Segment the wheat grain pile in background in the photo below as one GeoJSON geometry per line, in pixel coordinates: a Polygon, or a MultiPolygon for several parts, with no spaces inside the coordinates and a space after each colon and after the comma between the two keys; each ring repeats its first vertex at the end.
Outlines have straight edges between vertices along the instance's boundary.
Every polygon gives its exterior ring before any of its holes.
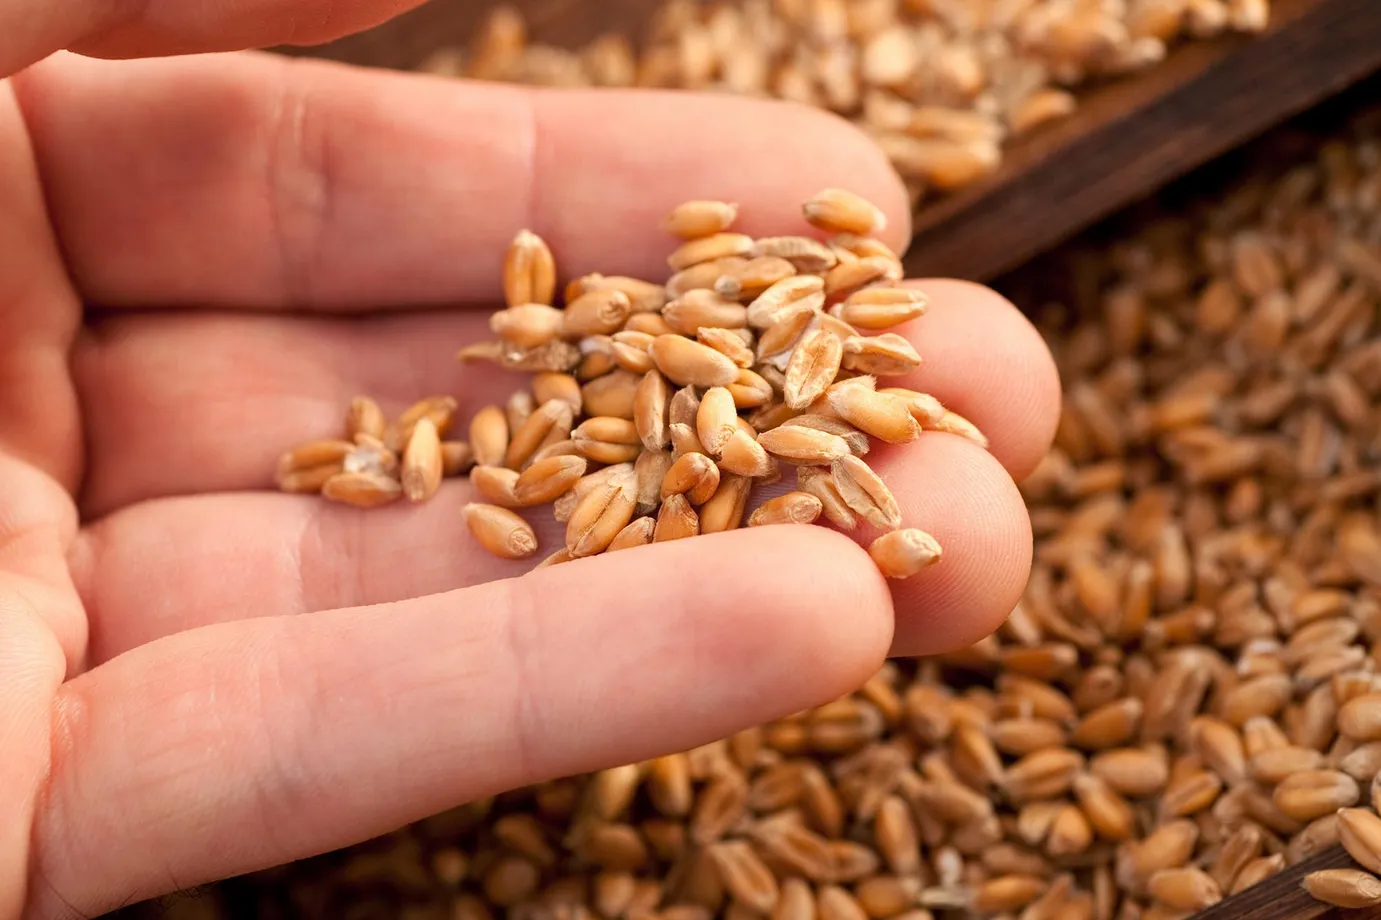
{"type": "Polygon", "coordinates": [[[1048,257],[1004,288],[1037,315],[1061,367],[1067,401],[1054,452],[1023,485],[1037,535],[1036,566],[1025,598],[996,636],[945,658],[889,664],[856,695],[687,753],[553,782],[457,808],[375,842],[239,882],[262,916],[668,920],[1006,917],[1022,920],[1168,920],[1220,900],[1339,840],[1360,865],[1309,878],[1310,891],[1337,904],[1381,902],[1381,824],[1375,815],[1381,748],[1381,119],[1375,115],[1285,158],[1107,244],[1099,239],[1048,257]],[[1074,282],[1048,303],[1047,275],[1074,282]]]}
{"type": "Polygon", "coordinates": [[[850,118],[873,135],[908,183],[915,203],[975,182],[999,167],[1004,149],[1014,138],[1077,109],[1079,90],[1095,82],[1154,67],[1176,43],[1264,29],[1270,20],[1269,0],[722,0],[670,0],[659,7],[645,41],[636,44],[622,33],[609,33],[576,50],[530,42],[522,15],[510,6],[497,6],[469,48],[440,50],[420,66],[428,72],[535,85],[665,87],[775,97],[824,108],[850,118]]]}

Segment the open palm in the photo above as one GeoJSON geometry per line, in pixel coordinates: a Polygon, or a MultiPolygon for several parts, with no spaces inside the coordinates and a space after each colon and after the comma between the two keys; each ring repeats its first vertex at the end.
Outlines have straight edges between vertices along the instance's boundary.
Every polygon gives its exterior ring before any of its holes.
{"type": "MultiPolygon", "coordinates": [[[[425,394],[455,393],[463,416],[512,392],[518,380],[453,362],[455,347],[483,338],[507,239],[526,226],[550,240],[563,269],[664,277],[667,242],[645,233],[679,200],[707,196],[741,202],[746,233],[795,232],[798,203],[822,186],[848,186],[888,207],[894,246],[906,242],[906,197],[878,153],[853,129],[821,113],[745,100],[635,93],[538,93],[240,54],[114,63],[60,53],[0,84],[0,735],[0,918],[93,915],[122,903],[345,845],[467,800],[530,782],[682,749],[833,698],[865,681],[885,656],[949,649],[983,636],[1012,608],[1030,565],[1030,528],[1012,479],[1031,469],[1050,441],[1060,396],[1050,360],[1030,326],[997,295],[960,282],[930,282],[934,311],[908,332],[927,361],[912,380],[978,423],[993,439],[992,455],[949,435],[927,436],[900,455],[877,454],[910,524],[934,532],[947,548],[945,564],[889,590],[855,542],[819,527],[732,532],[535,572],[485,556],[462,532],[468,485],[451,482],[431,503],[364,513],[270,490],[275,457],[291,443],[336,432],[349,397],[367,392],[395,411],[425,394]]],[[[12,73],[60,46],[96,56],[127,57],[321,39],[383,18],[405,2],[111,3],[125,18],[80,4],[0,0],[0,72],[12,73]]]]}

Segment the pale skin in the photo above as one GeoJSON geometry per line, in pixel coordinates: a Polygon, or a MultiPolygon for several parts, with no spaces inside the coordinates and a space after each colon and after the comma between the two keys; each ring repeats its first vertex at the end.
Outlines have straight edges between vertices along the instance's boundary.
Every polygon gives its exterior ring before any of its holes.
{"type": "Polygon", "coordinates": [[[799,204],[821,187],[846,186],[880,203],[891,219],[886,241],[900,248],[909,234],[904,191],[879,154],[847,124],[816,112],[751,100],[619,93],[550,94],[285,60],[236,49],[325,40],[388,19],[414,0],[0,0],[0,122],[0,815],[0,918],[90,916],[133,901],[350,844],[474,798],[540,780],[681,750],[834,698],[859,686],[886,657],[958,648],[991,632],[1017,601],[1030,564],[1031,529],[1014,482],[1032,468],[1051,441],[1061,397],[1051,358],[1031,326],[1002,298],[976,285],[922,279],[935,307],[907,330],[927,363],[903,384],[933,393],[990,434],[992,452],[939,433],[869,457],[897,494],[907,525],[933,532],[946,549],[943,563],[902,584],[883,581],[857,541],[820,527],[772,528],[704,537],[536,572],[487,557],[463,531],[464,485],[451,484],[429,505],[365,513],[271,492],[272,461],[286,445],[337,429],[350,396],[369,392],[397,408],[424,394],[459,393],[465,417],[520,383],[453,363],[453,348],[483,337],[506,241],[525,225],[549,239],[567,275],[595,270],[663,279],[670,241],[654,231],[663,214],[686,197],[737,200],[747,233],[799,232],[799,204]]]}

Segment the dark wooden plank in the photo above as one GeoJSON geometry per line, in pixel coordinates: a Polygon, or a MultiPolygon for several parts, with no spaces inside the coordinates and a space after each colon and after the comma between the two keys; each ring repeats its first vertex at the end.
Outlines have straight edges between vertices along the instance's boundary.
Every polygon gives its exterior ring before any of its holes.
{"type": "Polygon", "coordinates": [[[1013,146],[997,174],[928,207],[919,215],[907,269],[916,276],[944,275],[986,280],[1025,261],[1198,166],[1381,69],[1381,4],[1376,0],[1276,0],[1270,30],[1254,38],[1187,44],[1142,76],[1106,86],[1089,94],[1077,114],[1013,146]]]}
{"type": "Polygon", "coordinates": [[[1355,910],[1337,910],[1314,900],[1300,887],[1304,875],[1318,870],[1340,868],[1360,868],[1340,846],[1334,846],[1290,867],[1266,881],[1194,915],[1190,920],[1378,920],[1381,916],[1381,909],[1355,910]]]}

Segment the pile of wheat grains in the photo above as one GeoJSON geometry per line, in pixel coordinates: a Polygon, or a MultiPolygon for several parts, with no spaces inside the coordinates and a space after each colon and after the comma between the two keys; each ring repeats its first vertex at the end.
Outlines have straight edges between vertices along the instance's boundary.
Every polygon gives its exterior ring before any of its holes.
{"type": "MultiPolygon", "coordinates": [[[[1063,373],[1067,401],[1054,452],[1023,485],[1038,539],[1033,577],[1022,603],[995,636],[944,658],[891,662],[855,695],[691,751],[543,784],[456,808],[373,842],[238,881],[224,889],[262,917],[566,920],[820,920],[994,918],[1025,920],[1169,920],[1247,888],[1326,846],[1342,842],[1358,865],[1309,877],[1309,891],[1333,904],[1381,903],[1381,820],[1376,814],[1381,766],[1381,405],[1381,119],[1372,115],[1326,141],[1283,147],[1224,191],[1204,195],[1110,244],[1099,238],[1045,261],[1033,277],[1073,281],[1059,303],[1045,304],[1049,286],[1011,278],[1004,289],[1038,316],[1063,373]]],[[[398,429],[375,416],[366,426],[398,448],[398,429]]],[[[613,340],[578,359],[618,361],[613,340]]]]}
{"type": "Polygon", "coordinates": [[[824,236],[751,237],[733,232],[737,205],[711,201],[687,201],[667,217],[666,229],[683,241],[667,259],[672,274],[664,283],[595,273],[570,280],[557,307],[557,267],[549,247],[531,230],[517,232],[504,263],[505,308],[489,318],[495,339],[463,348],[460,359],[533,373],[531,388],[515,392],[505,405],[484,406],[468,422],[468,440],[447,440],[461,425],[454,396],[428,397],[390,421],[367,395],[355,399],[345,414],[341,438],[300,444],[282,456],[277,471],[279,487],[365,508],[432,498],[446,476],[468,471],[476,500],[464,508],[467,525],[480,545],[502,559],[525,559],[540,551],[535,530],[517,511],[550,504],[557,521],[566,525],[564,546],[545,549],[543,566],[741,527],[825,522],[848,532],[866,524],[880,532],[868,553],[887,577],[905,579],[940,561],[942,549],[931,535],[904,525],[897,500],[864,460],[874,441],[904,445],[933,430],[987,443],[976,427],[929,395],[885,384],[919,366],[921,358],[908,340],[890,329],[924,316],[925,294],[903,284],[898,256],[873,237],[887,222],[878,207],[846,191],[828,188],[803,205],[803,228],[824,236]],[[792,490],[758,504],[753,489],[782,482],[784,464],[792,490]]]}
{"type": "Polygon", "coordinates": [[[496,7],[468,49],[445,49],[421,64],[422,70],[464,77],[538,85],[667,87],[775,97],[824,108],[852,119],[874,136],[909,184],[915,201],[962,187],[994,171],[1009,141],[1077,109],[1076,91],[1090,83],[1155,66],[1176,42],[1265,29],[1270,17],[1269,0],[728,0],[669,0],[658,8],[645,41],[637,49],[624,34],[608,33],[576,51],[529,41],[524,17],[508,4],[496,7]]]}

